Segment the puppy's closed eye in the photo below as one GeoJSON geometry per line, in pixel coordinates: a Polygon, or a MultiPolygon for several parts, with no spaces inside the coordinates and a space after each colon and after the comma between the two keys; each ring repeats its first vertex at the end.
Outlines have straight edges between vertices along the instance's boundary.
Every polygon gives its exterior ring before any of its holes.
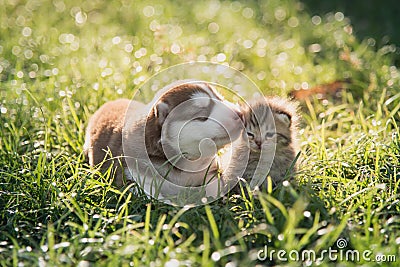
{"type": "Polygon", "coordinates": [[[208,117],[198,117],[194,119],[194,120],[202,122],[204,122],[208,120],[208,117]]]}

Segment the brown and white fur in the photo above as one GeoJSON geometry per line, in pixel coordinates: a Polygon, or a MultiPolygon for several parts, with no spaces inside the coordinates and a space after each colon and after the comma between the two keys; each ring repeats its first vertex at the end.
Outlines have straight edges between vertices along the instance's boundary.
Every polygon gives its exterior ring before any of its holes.
{"type": "MultiPolygon", "coordinates": [[[[217,167],[214,161],[218,149],[238,138],[241,132],[242,125],[240,110],[225,100],[208,84],[201,82],[186,82],[166,88],[147,105],[139,102],[126,99],[121,99],[106,103],[91,117],[87,128],[84,149],[91,166],[102,163],[103,169],[109,168],[111,164],[115,164],[116,172],[114,183],[118,186],[125,185],[124,176],[129,180],[136,176],[152,175],[155,171],[167,180],[179,186],[198,186],[204,183],[205,172],[209,171],[214,177],[217,167]],[[155,166],[149,170],[145,168],[150,165],[155,166]],[[133,166],[139,166],[138,170],[133,166]]],[[[172,188],[170,194],[174,193],[172,188]]]]}
{"type": "Polygon", "coordinates": [[[267,97],[262,99],[250,102],[249,105],[244,106],[242,111],[244,116],[247,137],[250,150],[248,163],[245,171],[242,177],[247,181],[251,180],[250,184],[250,188],[254,188],[255,186],[266,187],[267,180],[264,180],[267,176],[270,176],[274,185],[286,179],[291,178],[296,169],[296,163],[292,170],[290,168],[296,157],[299,150],[297,137],[298,129],[297,130],[299,118],[297,111],[297,104],[289,100],[277,97],[267,97]],[[262,180],[265,182],[261,185],[262,180]]]}

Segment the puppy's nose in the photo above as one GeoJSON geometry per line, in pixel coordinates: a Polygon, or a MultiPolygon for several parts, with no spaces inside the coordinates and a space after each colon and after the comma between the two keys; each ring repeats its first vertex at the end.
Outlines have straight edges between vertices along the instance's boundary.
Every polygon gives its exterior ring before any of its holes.
{"type": "Polygon", "coordinates": [[[244,121],[244,115],[242,111],[238,106],[234,105],[233,106],[232,108],[235,113],[236,113],[237,117],[234,119],[238,119],[238,120],[240,119],[243,123],[244,121]]]}
{"type": "Polygon", "coordinates": [[[242,111],[238,105],[230,103],[231,102],[225,101],[225,103],[232,111],[236,113],[235,119],[237,120],[241,120],[239,121],[244,122],[244,116],[242,111]]]}

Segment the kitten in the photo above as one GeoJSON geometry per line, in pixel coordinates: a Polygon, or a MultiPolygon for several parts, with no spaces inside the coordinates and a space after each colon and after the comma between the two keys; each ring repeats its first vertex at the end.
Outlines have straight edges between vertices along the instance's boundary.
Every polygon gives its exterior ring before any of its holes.
{"type": "Polygon", "coordinates": [[[245,171],[242,176],[246,181],[250,181],[250,187],[253,188],[257,185],[261,188],[267,186],[267,180],[264,180],[262,187],[259,183],[269,175],[274,185],[286,179],[290,179],[296,171],[296,164],[290,169],[299,151],[297,138],[299,118],[297,112],[297,103],[278,97],[268,97],[256,101],[250,102],[248,106],[243,107],[243,113],[245,120],[245,125],[250,151],[248,163],[245,171]]]}

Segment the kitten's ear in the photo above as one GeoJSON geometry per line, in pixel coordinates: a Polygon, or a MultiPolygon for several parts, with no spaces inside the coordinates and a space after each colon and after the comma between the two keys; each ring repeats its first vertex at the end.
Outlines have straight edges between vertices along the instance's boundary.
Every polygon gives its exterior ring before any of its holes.
{"type": "Polygon", "coordinates": [[[282,122],[288,127],[290,127],[291,123],[291,116],[289,114],[282,112],[281,113],[277,113],[277,118],[282,122]]]}
{"type": "Polygon", "coordinates": [[[155,116],[158,120],[159,125],[162,125],[167,117],[169,112],[169,108],[168,104],[162,101],[158,103],[157,103],[155,107],[154,108],[154,112],[155,116]]]}

